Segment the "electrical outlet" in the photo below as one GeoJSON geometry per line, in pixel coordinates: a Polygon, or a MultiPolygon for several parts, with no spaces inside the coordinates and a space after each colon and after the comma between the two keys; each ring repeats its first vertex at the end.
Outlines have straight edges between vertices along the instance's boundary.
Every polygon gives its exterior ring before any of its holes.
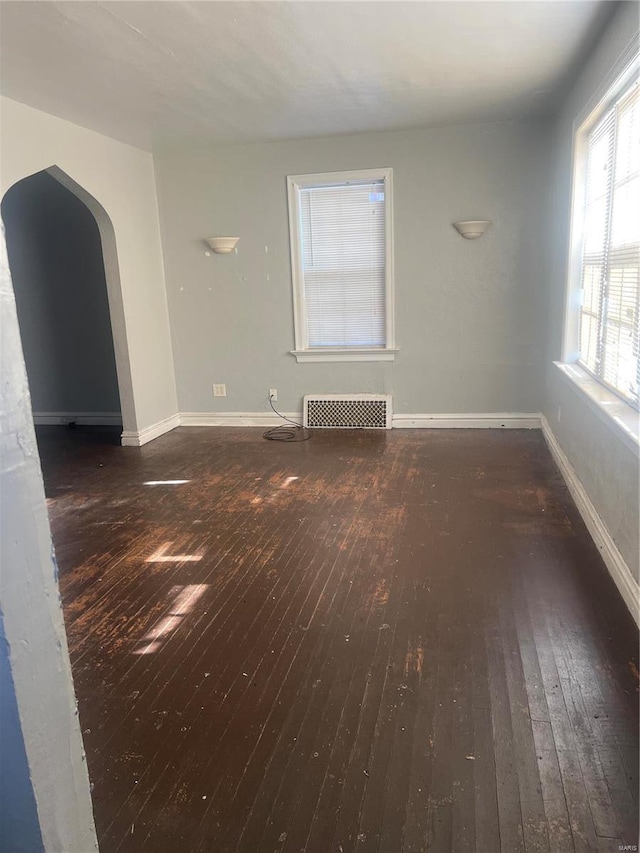
{"type": "Polygon", "coordinates": [[[217,397],[226,397],[226,384],[213,384],[213,395],[217,397]]]}
{"type": "Polygon", "coordinates": [[[278,400],[278,393],[277,389],[273,388],[272,388],[270,389],[269,390],[269,396],[272,401],[275,402],[278,400]]]}

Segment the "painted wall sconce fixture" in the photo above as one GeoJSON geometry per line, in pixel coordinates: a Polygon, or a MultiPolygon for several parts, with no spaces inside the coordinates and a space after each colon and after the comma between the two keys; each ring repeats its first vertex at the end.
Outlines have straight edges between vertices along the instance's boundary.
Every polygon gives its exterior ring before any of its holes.
{"type": "Polygon", "coordinates": [[[483,236],[487,228],[491,224],[489,220],[473,220],[469,221],[461,221],[453,223],[453,225],[460,234],[460,235],[466,239],[476,239],[483,236]]]}
{"type": "Polygon", "coordinates": [[[224,254],[231,253],[235,247],[240,237],[234,237],[226,236],[224,237],[212,237],[206,238],[206,242],[215,253],[220,254],[224,254]]]}

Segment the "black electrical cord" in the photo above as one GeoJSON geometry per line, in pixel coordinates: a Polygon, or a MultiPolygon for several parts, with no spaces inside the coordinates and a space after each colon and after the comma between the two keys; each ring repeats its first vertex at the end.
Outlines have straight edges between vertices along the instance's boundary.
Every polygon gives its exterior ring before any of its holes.
{"type": "Polygon", "coordinates": [[[273,441],[285,441],[292,442],[309,440],[312,437],[310,431],[301,425],[278,412],[274,406],[271,395],[269,397],[269,403],[274,413],[285,421],[286,425],[277,426],[270,429],[263,433],[263,438],[273,441]]]}

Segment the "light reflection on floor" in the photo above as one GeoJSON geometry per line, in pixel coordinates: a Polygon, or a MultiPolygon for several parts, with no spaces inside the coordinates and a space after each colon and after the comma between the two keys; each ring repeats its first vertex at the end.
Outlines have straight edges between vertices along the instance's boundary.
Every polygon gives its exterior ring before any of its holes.
{"type": "Polygon", "coordinates": [[[294,481],[299,479],[299,477],[295,476],[290,476],[289,478],[288,476],[280,487],[281,489],[286,488],[294,481]]]}
{"type": "Polygon", "coordinates": [[[148,486],[171,485],[178,485],[185,484],[191,482],[190,480],[185,480],[178,479],[174,480],[168,480],[146,481],[142,484],[148,486]]]}
{"type": "Polygon", "coordinates": [[[148,563],[155,562],[197,562],[202,560],[203,555],[199,554],[181,555],[167,555],[166,553],[173,542],[165,542],[151,555],[144,561],[148,563]]]}
{"type": "Polygon", "coordinates": [[[163,644],[164,640],[178,628],[185,618],[192,610],[209,585],[205,584],[194,584],[182,586],[174,586],[169,593],[175,597],[168,611],[140,641],[140,647],[132,652],[137,655],[145,655],[153,653],[159,650],[163,644]]]}

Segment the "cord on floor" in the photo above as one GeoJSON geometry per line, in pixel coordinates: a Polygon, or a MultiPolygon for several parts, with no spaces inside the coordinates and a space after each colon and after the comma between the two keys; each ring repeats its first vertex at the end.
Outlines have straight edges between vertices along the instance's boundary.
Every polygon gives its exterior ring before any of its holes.
{"type": "Polygon", "coordinates": [[[273,441],[285,441],[290,442],[305,441],[311,439],[311,434],[309,430],[294,421],[283,415],[274,407],[272,398],[270,395],[269,403],[274,413],[287,423],[272,428],[263,433],[263,438],[273,441]]]}

